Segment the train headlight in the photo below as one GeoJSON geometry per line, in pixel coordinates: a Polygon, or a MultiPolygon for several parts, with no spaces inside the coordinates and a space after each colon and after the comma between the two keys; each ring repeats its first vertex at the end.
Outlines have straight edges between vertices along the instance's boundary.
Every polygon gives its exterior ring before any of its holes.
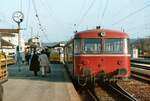
{"type": "Polygon", "coordinates": [[[101,37],[102,37],[106,36],[106,33],[105,32],[101,32],[97,35],[101,37]]]}

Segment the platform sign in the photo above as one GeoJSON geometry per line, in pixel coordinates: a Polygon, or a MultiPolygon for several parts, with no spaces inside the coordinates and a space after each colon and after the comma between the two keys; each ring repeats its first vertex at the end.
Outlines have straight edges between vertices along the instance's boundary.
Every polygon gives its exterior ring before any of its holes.
{"type": "Polygon", "coordinates": [[[133,58],[138,58],[138,49],[133,49],[133,56],[132,54],[133,58]]]}

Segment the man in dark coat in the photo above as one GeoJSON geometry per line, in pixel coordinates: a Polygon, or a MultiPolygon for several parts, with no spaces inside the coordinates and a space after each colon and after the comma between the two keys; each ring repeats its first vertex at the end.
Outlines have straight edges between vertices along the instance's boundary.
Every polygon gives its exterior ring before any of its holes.
{"type": "Polygon", "coordinates": [[[37,76],[37,72],[40,71],[40,65],[38,60],[38,56],[34,51],[33,57],[32,55],[30,66],[30,70],[33,71],[35,76],[37,76]]]}

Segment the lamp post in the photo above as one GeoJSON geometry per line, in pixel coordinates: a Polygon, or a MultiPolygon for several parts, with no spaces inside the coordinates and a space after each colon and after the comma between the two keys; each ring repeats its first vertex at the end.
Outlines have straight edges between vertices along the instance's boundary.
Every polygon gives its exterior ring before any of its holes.
{"type": "Polygon", "coordinates": [[[18,11],[14,12],[12,16],[13,20],[17,23],[18,27],[18,31],[19,29],[18,34],[18,45],[16,49],[17,53],[16,51],[17,55],[17,59],[18,69],[19,73],[21,70],[20,66],[21,62],[20,51],[21,42],[20,35],[19,31],[20,33],[20,23],[23,21],[24,17],[23,13],[21,11],[18,11]]]}

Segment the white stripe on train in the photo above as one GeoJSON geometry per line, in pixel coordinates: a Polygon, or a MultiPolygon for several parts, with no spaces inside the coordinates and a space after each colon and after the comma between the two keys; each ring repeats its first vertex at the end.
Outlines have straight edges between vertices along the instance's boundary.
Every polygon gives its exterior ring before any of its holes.
{"type": "Polygon", "coordinates": [[[73,55],[76,56],[132,56],[129,54],[81,54],[79,55],[73,55]]]}

